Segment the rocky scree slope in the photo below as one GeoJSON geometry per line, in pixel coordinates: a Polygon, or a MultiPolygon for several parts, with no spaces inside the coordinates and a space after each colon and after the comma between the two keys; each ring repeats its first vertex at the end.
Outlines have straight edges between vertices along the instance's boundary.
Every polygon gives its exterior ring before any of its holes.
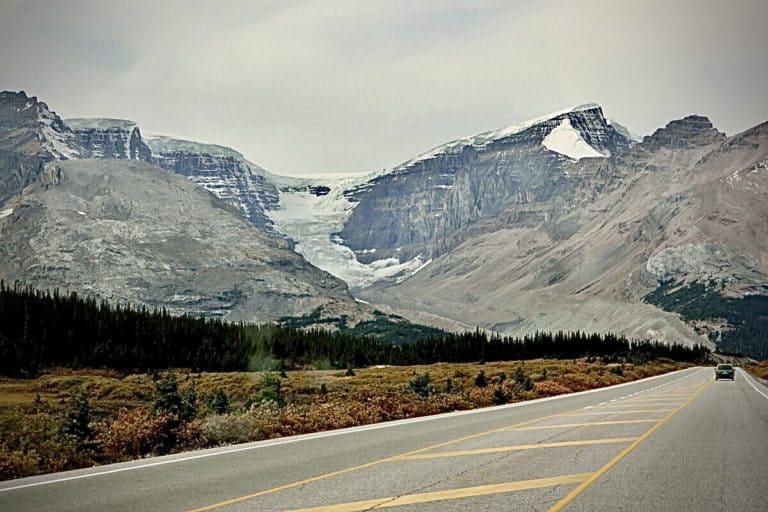
{"type": "Polygon", "coordinates": [[[321,306],[328,315],[349,314],[352,318],[364,308],[353,301],[344,283],[313,266],[291,250],[284,240],[268,237],[244,220],[236,209],[186,179],[135,160],[99,160],[87,159],[48,163],[39,180],[7,203],[0,224],[0,278],[10,282],[20,280],[39,289],[61,288],[119,302],[167,308],[170,312],[222,317],[229,320],[270,321],[285,316],[305,316],[321,306]]]}

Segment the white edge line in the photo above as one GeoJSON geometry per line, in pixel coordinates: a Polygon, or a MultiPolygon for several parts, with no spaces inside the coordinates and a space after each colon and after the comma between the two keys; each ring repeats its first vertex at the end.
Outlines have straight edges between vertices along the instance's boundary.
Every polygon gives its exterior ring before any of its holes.
{"type": "MultiPolygon", "coordinates": [[[[534,404],[589,394],[618,388],[668,376],[698,368],[694,367],[610,386],[593,389],[510,404],[440,414],[347,428],[330,431],[293,436],[284,439],[259,441],[235,448],[225,449],[212,449],[216,451],[181,457],[170,455],[171,459],[132,465],[131,466],[97,471],[97,472],[58,478],[8,487],[0,488],[0,493],[27,488],[106,475],[118,473],[217,456],[309,440],[379,429],[452,417],[491,412],[503,409],[522,407],[534,404]]],[[[687,375],[663,384],[668,385],[688,377],[687,375]]]]}
{"type": "Polygon", "coordinates": [[[768,395],[765,393],[759,390],[751,381],[751,380],[746,372],[740,368],[736,369],[744,376],[747,383],[758,393],[768,400],[768,395]]]}

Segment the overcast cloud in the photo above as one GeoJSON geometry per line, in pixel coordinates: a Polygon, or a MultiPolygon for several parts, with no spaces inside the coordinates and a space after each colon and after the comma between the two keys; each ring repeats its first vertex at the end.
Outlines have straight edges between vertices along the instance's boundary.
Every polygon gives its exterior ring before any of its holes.
{"type": "Polygon", "coordinates": [[[330,171],[365,171],[390,167],[443,142],[521,121],[569,106],[590,102],[601,103],[606,114],[640,134],[647,134],[672,119],[695,113],[709,116],[717,127],[731,135],[768,119],[768,2],[707,0],[418,1],[235,1],[213,2],[171,1],[0,1],[0,90],[24,90],[46,102],[63,117],[116,117],[136,120],[142,129],[231,146],[272,172],[297,174],[330,171]]]}

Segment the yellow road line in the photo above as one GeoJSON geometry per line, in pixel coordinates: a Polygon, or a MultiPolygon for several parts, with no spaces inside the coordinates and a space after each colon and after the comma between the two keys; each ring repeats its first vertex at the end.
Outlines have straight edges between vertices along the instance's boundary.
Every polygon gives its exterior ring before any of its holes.
{"type": "Polygon", "coordinates": [[[659,421],[659,419],[644,419],[640,420],[625,420],[607,421],[593,422],[577,423],[553,425],[532,426],[520,427],[509,427],[504,430],[506,431],[522,431],[544,429],[571,428],[575,427],[594,426],[609,425],[626,424],[649,423],[653,423],[659,421]]]}
{"type": "Polygon", "coordinates": [[[610,461],[568,494],[552,507],[547,512],[560,512],[589,487],[598,479],[605,474],[655,432],[675,415],[699,396],[708,386],[712,384],[711,380],[702,386],[684,403],[672,411],[654,426],[636,440],[610,461]]]}
{"type": "Polygon", "coordinates": [[[624,437],[622,438],[614,438],[570,441],[532,444],[518,445],[457,451],[417,454],[403,457],[397,460],[420,460],[449,457],[469,456],[505,452],[566,447],[597,445],[620,443],[626,443],[634,441],[637,437],[624,437]]]}
{"type": "MultiPolygon", "coordinates": [[[[643,402],[680,402],[686,398],[684,397],[678,397],[680,398],[672,397],[668,398],[661,397],[657,398],[637,398],[631,401],[632,403],[643,402]]],[[[691,396],[690,394],[685,396],[691,396]]]]}
{"type": "Polygon", "coordinates": [[[673,406],[678,405],[684,401],[684,399],[673,398],[675,399],[644,399],[635,401],[632,403],[636,406],[639,404],[645,405],[648,404],[669,405],[673,406]]]}
{"type": "Polygon", "coordinates": [[[300,509],[296,509],[290,512],[356,512],[377,509],[411,505],[439,501],[528,490],[582,482],[592,474],[590,473],[577,474],[561,476],[472,487],[454,489],[401,496],[389,497],[353,502],[300,509]]]}
{"type": "MultiPolygon", "coordinates": [[[[341,475],[400,459],[400,458],[432,450],[489,435],[506,431],[509,427],[501,427],[501,428],[479,433],[448,441],[405,453],[334,471],[306,479],[289,483],[216,503],[191,510],[187,512],[203,512],[235,504],[266,495],[305,485],[314,482],[332,477],[341,475]]],[[[562,414],[554,414],[522,422],[511,427],[528,425],[537,422],[558,417],[562,414]]]]}
{"type": "Polygon", "coordinates": [[[682,393],[689,392],[689,393],[694,391],[697,387],[698,386],[687,386],[687,387],[671,389],[663,392],[656,393],[653,395],[662,395],[682,393]]]}
{"type": "Polygon", "coordinates": [[[600,411],[577,413],[573,413],[568,415],[569,417],[576,416],[608,415],[632,414],[636,414],[658,412],[668,412],[670,409],[639,409],[637,410],[630,410],[608,411],[600,411]]]}
{"type": "MultiPolygon", "coordinates": [[[[598,405],[594,406],[594,409],[616,409],[631,408],[635,408],[639,406],[646,407],[654,407],[654,404],[646,402],[642,404],[633,404],[627,403],[615,404],[617,405],[612,404],[598,405]]],[[[659,404],[660,407],[668,406],[670,404],[659,404]]],[[[670,408],[666,410],[671,410],[670,408]]]]}

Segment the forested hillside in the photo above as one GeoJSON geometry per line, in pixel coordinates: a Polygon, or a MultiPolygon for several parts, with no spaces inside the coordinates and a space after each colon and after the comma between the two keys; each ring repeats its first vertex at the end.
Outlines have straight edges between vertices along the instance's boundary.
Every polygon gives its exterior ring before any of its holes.
{"type": "Polygon", "coordinates": [[[678,313],[686,320],[700,320],[726,324],[721,332],[711,331],[710,338],[715,342],[718,349],[724,352],[743,355],[761,360],[768,359],[768,295],[749,295],[738,298],[724,296],[716,289],[700,283],[692,283],[686,286],[679,286],[673,282],[663,284],[646,296],[645,300],[666,310],[678,313]]]}

